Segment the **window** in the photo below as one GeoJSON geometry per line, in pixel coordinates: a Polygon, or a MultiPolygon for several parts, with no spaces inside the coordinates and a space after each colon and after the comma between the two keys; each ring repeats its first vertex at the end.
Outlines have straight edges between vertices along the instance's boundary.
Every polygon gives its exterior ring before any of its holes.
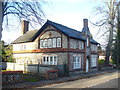
{"type": "Polygon", "coordinates": [[[40,40],[40,48],[50,48],[61,47],[61,38],[52,38],[54,39],[48,38],[50,39],[40,40]]]}
{"type": "Polygon", "coordinates": [[[92,55],[91,60],[91,67],[95,67],[96,65],[97,57],[94,55],[92,55]]]}
{"type": "Polygon", "coordinates": [[[50,56],[50,65],[54,65],[53,60],[53,56],[50,56]]]}
{"type": "Polygon", "coordinates": [[[57,58],[58,57],[54,56],[54,65],[57,65],[57,58]]]}
{"type": "Polygon", "coordinates": [[[26,50],[26,45],[24,45],[24,49],[22,50],[26,50]]]}
{"type": "Polygon", "coordinates": [[[81,40],[79,44],[80,48],[79,46],[80,49],[84,49],[84,42],[82,41],[81,40]]]}
{"type": "Polygon", "coordinates": [[[43,48],[43,42],[45,41],[41,40],[40,41],[40,48],[43,48]]]}
{"type": "Polygon", "coordinates": [[[46,61],[44,56],[43,59],[43,64],[46,64],[46,61]]]}
{"type": "Polygon", "coordinates": [[[23,45],[21,45],[20,48],[20,50],[23,50],[23,45]]]}
{"type": "Polygon", "coordinates": [[[77,69],[81,68],[81,56],[74,56],[73,59],[73,69],[77,69]]]}
{"type": "Polygon", "coordinates": [[[53,38],[53,47],[56,47],[56,38],[53,38]]]}
{"type": "Polygon", "coordinates": [[[43,59],[42,64],[47,65],[57,65],[57,56],[44,56],[43,59]]]}
{"type": "Polygon", "coordinates": [[[48,48],[51,48],[52,46],[52,39],[48,39],[48,48]]]}
{"type": "Polygon", "coordinates": [[[61,47],[61,38],[57,38],[57,47],[61,47]]]}
{"type": "Polygon", "coordinates": [[[26,50],[26,45],[21,45],[20,48],[20,50],[26,50]]]}
{"type": "Polygon", "coordinates": [[[87,36],[87,47],[89,47],[89,38],[87,36]]]}
{"type": "Polygon", "coordinates": [[[47,43],[48,45],[47,40],[48,39],[45,39],[44,42],[44,48],[47,48],[47,43]]]}

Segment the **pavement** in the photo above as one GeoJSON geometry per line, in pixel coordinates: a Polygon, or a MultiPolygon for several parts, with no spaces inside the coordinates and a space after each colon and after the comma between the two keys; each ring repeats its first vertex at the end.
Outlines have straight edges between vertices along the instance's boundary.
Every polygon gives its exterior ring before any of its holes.
{"type": "Polygon", "coordinates": [[[95,76],[107,73],[110,73],[118,71],[117,69],[114,69],[112,70],[98,71],[94,72],[84,73],[74,76],[65,77],[61,77],[56,79],[48,80],[43,80],[35,82],[28,82],[16,83],[2,86],[3,89],[9,88],[20,89],[24,89],[27,88],[25,89],[29,88],[40,87],[47,85],[55,84],[58,83],[56,84],[60,83],[72,81],[85,78],[89,78],[95,76]]]}

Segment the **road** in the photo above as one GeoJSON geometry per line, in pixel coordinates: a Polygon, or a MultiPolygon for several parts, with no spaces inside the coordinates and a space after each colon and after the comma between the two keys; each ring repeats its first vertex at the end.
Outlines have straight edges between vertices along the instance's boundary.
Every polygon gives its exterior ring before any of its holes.
{"type": "MultiPolygon", "coordinates": [[[[91,88],[91,87],[95,88],[99,87],[97,88],[101,87],[101,85],[105,84],[109,86],[109,85],[108,85],[110,80],[111,84],[110,85],[112,85],[113,82],[115,85],[112,87],[112,86],[110,88],[118,88],[118,82],[116,81],[118,77],[118,72],[116,71],[117,72],[107,73],[100,75],[88,78],[81,79],[73,81],[63,83],[50,85],[45,86],[41,87],[36,87],[39,88],[91,88]]],[[[110,87],[105,87],[108,88],[110,87]]]]}
{"type": "MultiPolygon", "coordinates": [[[[116,79],[113,79],[103,83],[90,87],[91,88],[118,88],[118,78],[114,78],[116,79]]],[[[119,88],[120,88],[120,87],[119,86],[119,88]]]]}

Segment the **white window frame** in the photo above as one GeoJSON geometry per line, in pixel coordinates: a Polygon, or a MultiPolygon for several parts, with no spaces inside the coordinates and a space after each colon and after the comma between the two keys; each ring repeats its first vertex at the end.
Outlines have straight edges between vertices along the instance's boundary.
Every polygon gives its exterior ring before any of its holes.
{"type": "Polygon", "coordinates": [[[61,47],[61,38],[57,38],[57,47],[61,47]]]}
{"type": "Polygon", "coordinates": [[[84,48],[84,42],[82,40],[81,42],[82,46],[81,44],[83,50],[84,48]]]}
{"type": "Polygon", "coordinates": [[[80,69],[81,67],[81,62],[82,64],[81,60],[82,62],[82,56],[80,55],[75,56],[77,55],[73,56],[73,69],[80,69]]]}
{"type": "Polygon", "coordinates": [[[47,48],[48,44],[48,42],[46,38],[44,41],[44,48],[47,48]]]}
{"type": "Polygon", "coordinates": [[[57,60],[57,56],[47,55],[42,57],[42,64],[44,64],[44,65],[57,65],[58,60],[57,60]],[[51,60],[51,57],[52,57],[52,60],[51,60]],[[56,58],[56,61],[55,61],[55,58],[56,58]],[[44,61],[44,60],[46,60],[44,61]],[[52,61],[52,62],[51,61],[52,61]]]}
{"type": "Polygon", "coordinates": [[[89,38],[87,36],[87,41],[86,44],[87,42],[87,47],[89,47],[89,38]]]}
{"type": "Polygon", "coordinates": [[[96,67],[97,65],[97,56],[96,55],[92,55],[91,60],[91,67],[96,67]]]}
{"type": "Polygon", "coordinates": [[[48,39],[48,48],[52,48],[52,39],[48,39]]]}
{"type": "Polygon", "coordinates": [[[53,47],[56,47],[56,38],[53,38],[53,47]]]}
{"type": "Polygon", "coordinates": [[[44,46],[44,40],[40,40],[40,48],[43,48],[44,46]]]}

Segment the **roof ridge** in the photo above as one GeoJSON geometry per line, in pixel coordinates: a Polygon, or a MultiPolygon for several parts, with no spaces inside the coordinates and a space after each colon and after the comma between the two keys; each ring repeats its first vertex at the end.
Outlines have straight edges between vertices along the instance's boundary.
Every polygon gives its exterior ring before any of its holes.
{"type": "Polygon", "coordinates": [[[62,26],[75,31],[77,32],[81,32],[77,30],[72,28],[59,23],[54,22],[49,20],[47,20],[49,24],[49,22],[51,22],[62,26]]]}

